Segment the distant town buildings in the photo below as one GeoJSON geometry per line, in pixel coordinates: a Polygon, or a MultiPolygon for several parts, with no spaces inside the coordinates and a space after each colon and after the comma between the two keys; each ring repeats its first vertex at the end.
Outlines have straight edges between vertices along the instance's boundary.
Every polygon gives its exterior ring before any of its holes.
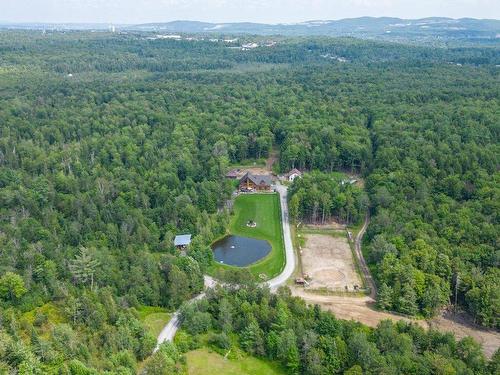
{"type": "Polygon", "coordinates": [[[254,49],[259,47],[259,44],[258,44],[254,42],[250,43],[247,43],[242,45],[242,50],[254,49]]]}
{"type": "Polygon", "coordinates": [[[182,36],[180,35],[169,34],[165,35],[156,35],[156,39],[166,39],[181,40],[182,38],[182,36]]]}

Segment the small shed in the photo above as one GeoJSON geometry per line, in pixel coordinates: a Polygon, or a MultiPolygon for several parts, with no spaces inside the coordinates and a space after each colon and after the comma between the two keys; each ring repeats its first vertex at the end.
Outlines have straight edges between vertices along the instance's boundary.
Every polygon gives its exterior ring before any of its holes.
{"type": "Polygon", "coordinates": [[[176,248],[180,249],[184,249],[190,244],[191,240],[191,234],[186,234],[182,235],[177,235],[174,240],[174,244],[176,248]]]}
{"type": "Polygon", "coordinates": [[[297,169],[295,168],[288,172],[287,177],[288,181],[292,182],[296,179],[294,178],[300,177],[302,176],[302,172],[301,172],[297,169]]]}
{"type": "Polygon", "coordinates": [[[237,179],[239,175],[240,171],[239,169],[233,169],[226,174],[226,178],[231,179],[237,179]]]}

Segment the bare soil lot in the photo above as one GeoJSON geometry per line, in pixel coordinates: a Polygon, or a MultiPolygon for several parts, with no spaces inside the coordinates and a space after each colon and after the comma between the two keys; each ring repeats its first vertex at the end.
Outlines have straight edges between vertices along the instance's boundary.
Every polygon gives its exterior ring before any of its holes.
{"type": "Polygon", "coordinates": [[[500,332],[490,329],[485,329],[472,324],[465,319],[447,314],[436,317],[428,321],[422,320],[411,319],[387,312],[374,310],[374,300],[368,296],[364,297],[334,296],[327,296],[310,293],[302,287],[292,286],[291,289],[293,295],[301,297],[309,304],[313,305],[318,304],[323,310],[332,312],[338,318],[348,320],[354,320],[375,328],[380,321],[389,319],[395,321],[401,320],[417,324],[426,329],[432,328],[442,332],[449,332],[454,334],[458,340],[469,335],[482,345],[483,351],[487,357],[491,358],[494,353],[500,346],[500,332]]]}
{"type": "Polygon", "coordinates": [[[294,286],[292,288],[292,294],[300,297],[306,301],[306,303],[314,305],[317,304],[321,306],[323,310],[330,311],[339,319],[358,321],[371,327],[376,327],[380,321],[390,319],[395,321],[402,320],[408,322],[414,322],[427,329],[428,325],[424,320],[417,321],[383,311],[378,311],[374,309],[374,301],[368,296],[363,297],[351,296],[341,296],[319,295],[299,287],[294,286]]]}
{"type": "Polygon", "coordinates": [[[306,242],[301,254],[303,272],[311,277],[309,289],[321,289],[325,288],[336,291],[344,291],[347,285],[348,291],[353,291],[355,285],[361,287],[362,283],[360,277],[356,271],[352,253],[346,238],[339,238],[328,235],[320,234],[306,234],[306,242]]]}

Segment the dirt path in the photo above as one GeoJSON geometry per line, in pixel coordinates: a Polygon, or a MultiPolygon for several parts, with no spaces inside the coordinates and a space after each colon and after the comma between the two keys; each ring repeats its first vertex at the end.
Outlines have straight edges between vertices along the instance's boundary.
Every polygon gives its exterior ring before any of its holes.
{"type": "MultiPolygon", "coordinates": [[[[362,228],[356,237],[355,242],[356,253],[360,262],[361,268],[371,289],[370,296],[361,297],[316,295],[306,292],[302,287],[292,286],[291,290],[293,295],[301,297],[309,304],[318,304],[325,310],[330,311],[341,319],[357,321],[375,328],[380,321],[388,319],[396,321],[402,320],[415,323],[426,329],[432,328],[440,331],[453,333],[458,340],[469,335],[482,345],[485,355],[490,358],[500,346],[500,332],[484,329],[469,322],[464,317],[443,316],[435,318],[429,321],[411,319],[387,312],[375,310],[376,287],[361,252],[361,242],[370,218],[367,217],[362,228]]],[[[284,230],[289,243],[286,247],[287,255],[287,265],[281,275],[270,281],[270,289],[275,289],[289,278],[295,267],[295,260],[291,240],[286,202],[286,187],[280,187],[285,191],[280,191],[282,208],[284,230]]],[[[164,341],[172,341],[180,324],[178,311],[176,312],[169,323],[165,326],[158,339],[158,346],[164,341]]],[[[216,286],[216,281],[206,275],[204,285],[208,288],[216,286]]],[[[203,298],[204,294],[202,294],[192,300],[203,298]]]]}
{"type": "Polygon", "coordinates": [[[365,220],[363,226],[356,236],[355,241],[355,252],[357,256],[360,266],[362,272],[367,285],[365,286],[370,289],[370,297],[374,300],[376,300],[377,290],[376,285],[373,279],[366,262],[363,256],[361,248],[362,239],[365,233],[368,226],[370,220],[369,213],[366,213],[365,220]]]}
{"type": "Polygon", "coordinates": [[[375,328],[379,322],[383,320],[389,319],[397,321],[402,320],[409,322],[414,322],[425,328],[429,326],[425,321],[418,321],[395,315],[387,312],[374,310],[375,301],[369,296],[364,297],[325,295],[318,295],[307,292],[301,287],[291,287],[293,296],[298,296],[304,299],[307,303],[320,305],[324,310],[331,311],[338,318],[348,320],[354,320],[375,328]]]}
{"type": "Polygon", "coordinates": [[[274,164],[278,159],[278,151],[274,149],[273,149],[270,154],[267,160],[266,161],[266,168],[267,170],[272,172],[272,169],[274,164]]]}

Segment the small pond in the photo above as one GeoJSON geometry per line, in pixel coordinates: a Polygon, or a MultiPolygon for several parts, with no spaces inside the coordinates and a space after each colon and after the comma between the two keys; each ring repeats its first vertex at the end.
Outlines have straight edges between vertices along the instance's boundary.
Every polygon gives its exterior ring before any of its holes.
{"type": "Polygon", "coordinates": [[[252,238],[230,235],[214,243],[212,246],[216,262],[229,265],[243,267],[252,264],[268,255],[272,248],[269,242],[252,238]]]}

